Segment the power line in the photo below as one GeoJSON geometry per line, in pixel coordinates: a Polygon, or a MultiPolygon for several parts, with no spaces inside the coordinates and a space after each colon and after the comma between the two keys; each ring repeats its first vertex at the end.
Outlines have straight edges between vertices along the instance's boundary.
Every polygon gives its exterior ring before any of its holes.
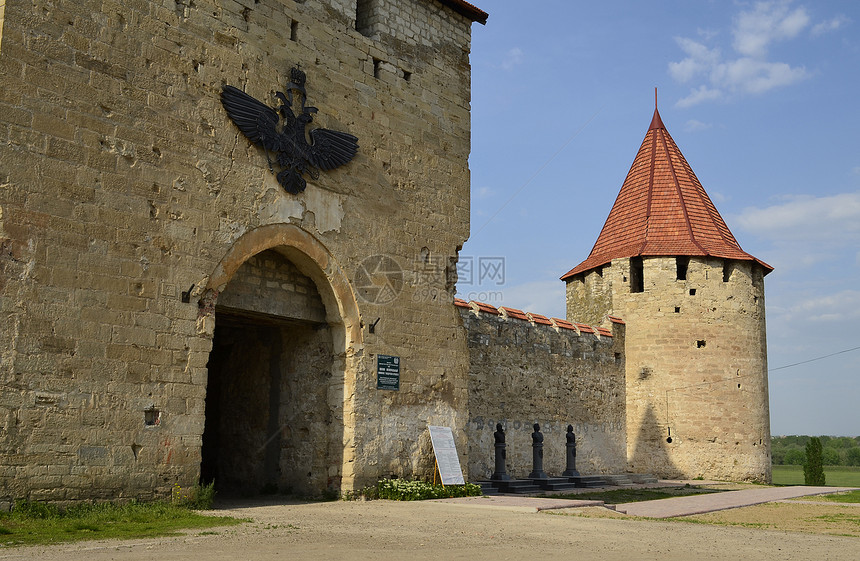
{"type": "Polygon", "coordinates": [[[852,348],[843,350],[832,353],[818,357],[795,363],[771,369],[768,371],[771,372],[804,364],[820,360],[831,357],[837,355],[854,351],[860,350],[860,346],[852,348]]]}

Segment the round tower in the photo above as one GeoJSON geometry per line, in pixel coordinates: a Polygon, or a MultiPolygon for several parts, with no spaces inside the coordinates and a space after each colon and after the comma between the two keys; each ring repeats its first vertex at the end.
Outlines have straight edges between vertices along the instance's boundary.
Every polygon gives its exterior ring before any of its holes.
{"type": "Polygon", "coordinates": [[[568,320],[599,324],[610,314],[626,321],[625,373],[628,465],[634,472],[670,477],[770,481],[771,471],[764,291],[764,277],[773,268],[742,250],[666,129],[656,108],[652,122],[603,228],[588,258],[565,274],[568,320]]]}

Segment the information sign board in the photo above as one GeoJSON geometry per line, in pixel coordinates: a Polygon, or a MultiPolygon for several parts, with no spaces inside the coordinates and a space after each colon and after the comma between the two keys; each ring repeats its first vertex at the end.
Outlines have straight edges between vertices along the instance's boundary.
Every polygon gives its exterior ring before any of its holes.
{"type": "Polygon", "coordinates": [[[384,355],[377,355],[377,389],[384,390],[390,390],[399,391],[400,381],[400,357],[384,355]]]}
{"type": "Polygon", "coordinates": [[[430,435],[439,472],[443,484],[465,484],[451,427],[429,426],[430,435]]]}

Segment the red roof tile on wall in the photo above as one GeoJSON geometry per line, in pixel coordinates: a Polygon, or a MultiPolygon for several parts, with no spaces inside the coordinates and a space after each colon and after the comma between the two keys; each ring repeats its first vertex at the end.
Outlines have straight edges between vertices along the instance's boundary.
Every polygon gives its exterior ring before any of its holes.
{"type": "Polygon", "coordinates": [[[755,261],[764,266],[766,274],[772,270],[770,266],[742,250],[662,122],[656,108],[654,117],[608,217],[588,258],[561,277],[564,281],[575,275],[597,268],[617,258],[640,256],[712,256],[727,259],[755,261]]]}
{"type": "Polygon", "coordinates": [[[470,306],[468,302],[462,299],[456,298],[454,300],[454,305],[460,307],[466,308],[470,308],[470,306]]]}
{"type": "Polygon", "coordinates": [[[556,318],[551,318],[552,323],[559,328],[567,329],[577,331],[576,326],[572,323],[562,319],[556,318]]]}
{"type": "Polygon", "coordinates": [[[545,316],[538,314],[530,313],[530,312],[526,314],[530,321],[536,324],[547,325],[552,325],[552,322],[545,316]]]}
{"type": "Polygon", "coordinates": [[[488,18],[488,14],[472,4],[463,0],[438,0],[441,4],[449,6],[457,12],[473,21],[476,21],[482,24],[486,24],[488,18]]]}
{"type": "Polygon", "coordinates": [[[610,315],[606,317],[613,323],[624,325],[626,324],[625,321],[620,318],[613,316],[610,315]]]}
{"type": "Polygon", "coordinates": [[[488,313],[495,315],[499,315],[499,310],[493,306],[488,304],[475,301],[470,302],[479,308],[480,311],[488,313]]]}
{"type": "Polygon", "coordinates": [[[528,318],[525,313],[521,310],[516,309],[507,307],[499,307],[499,310],[504,313],[502,314],[506,317],[528,321],[528,318]]]}

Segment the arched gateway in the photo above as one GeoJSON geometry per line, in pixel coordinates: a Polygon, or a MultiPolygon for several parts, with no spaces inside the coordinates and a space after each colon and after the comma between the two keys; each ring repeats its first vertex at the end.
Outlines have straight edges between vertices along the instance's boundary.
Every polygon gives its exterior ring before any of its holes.
{"type": "Polygon", "coordinates": [[[290,224],[267,225],[246,233],[232,245],[211,276],[200,307],[205,320],[214,316],[213,347],[209,357],[201,470],[202,481],[214,481],[219,491],[249,493],[272,491],[317,494],[332,489],[351,488],[354,474],[351,468],[353,455],[344,445],[351,440],[354,416],[350,397],[355,393],[355,351],[361,347],[360,321],[355,299],[347,278],[325,246],[305,230],[290,224]]]}

